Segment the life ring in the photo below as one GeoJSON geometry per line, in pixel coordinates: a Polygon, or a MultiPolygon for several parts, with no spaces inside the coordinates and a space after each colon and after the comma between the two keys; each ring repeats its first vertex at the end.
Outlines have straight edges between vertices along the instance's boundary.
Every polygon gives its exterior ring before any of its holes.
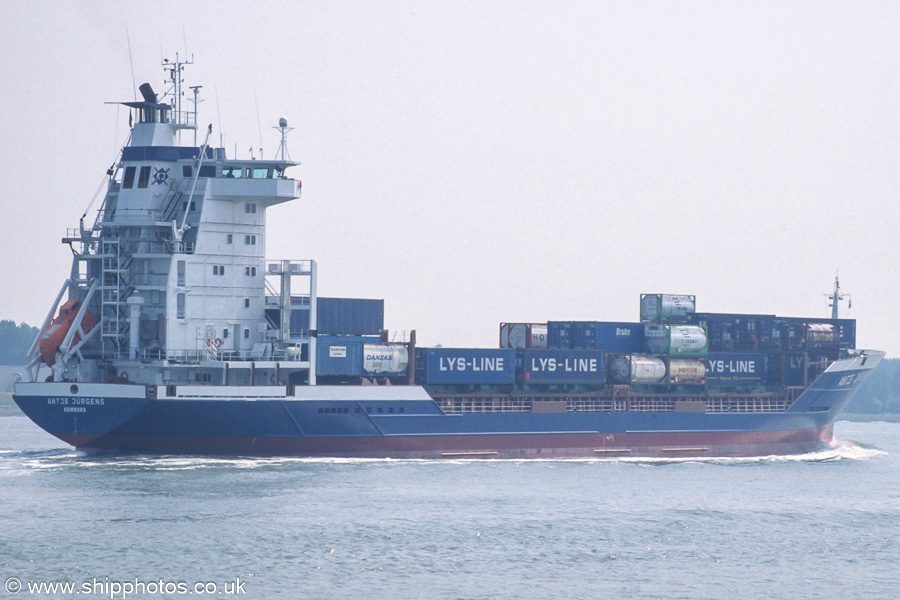
{"type": "Polygon", "coordinates": [[[215,347],[216,348],[222,347],[223,341],[222,339],[217,337],[217,338],[214,339],[213,344],[215,347]]]}
{"type": "Polygon", "coordinates": [[[126,371],[122,371],[119,375],[119,378],[125,381],[128,381],[129,377],[128,373],[126,371]]]}

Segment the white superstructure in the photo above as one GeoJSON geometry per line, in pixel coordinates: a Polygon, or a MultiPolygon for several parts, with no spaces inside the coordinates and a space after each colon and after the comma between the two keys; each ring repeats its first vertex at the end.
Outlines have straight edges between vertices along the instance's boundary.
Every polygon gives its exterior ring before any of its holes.
{"type": "Polygon", "coordinates": [[[236,385],[315,383],[315,333],[290,329],[291,313],[309,312],[303,323],[316,323],[316,264],[311,259],[267,262],[264,255],[267,208],[299,197],[300,183],[288,177],[285,170],[298,164],[280,154],[279,160],[227,159],[224,149],[208,146],[212,126],[201,132],[202,146],[178,146],[179,130],[193,130],[197,139],[196,112],[181,112],[181,77],[184,61],[164,62],[172,80],[171,103],[160,102],[148,84],[141,85],[142,101],[121,103],[131,107],[135,124],[117,162],[108,172],[107,191],[92,226],[70,231],[64,240],[75,253],[71,272],[40,331],[47,332],[64,297],[82,301],[68,334],[53,344],[51,361],[38,336],[28,356],[31,381],[46,378],[40,366],[52,363],[52,378],[57,381],[127,381],[157,385],[196,382],[236,385]],[[79,327],[92,314],[100,320],[92,329],[79,327]]]}

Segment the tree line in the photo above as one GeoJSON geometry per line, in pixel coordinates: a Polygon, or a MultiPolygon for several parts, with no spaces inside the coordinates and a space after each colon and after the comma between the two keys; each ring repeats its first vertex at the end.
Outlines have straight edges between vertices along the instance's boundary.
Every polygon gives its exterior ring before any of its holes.
{"type": "Polygon", "coordinates": [[[22,366],[25,362],[25,356],[38,333],[38,328],[30,326],[24,323],[17,324],[10,320],[1,320],[0,325],[0,364],[5,365],[22,366]]]}
{"type": "MultiPolygon", "coordinates": [[[[851,400],[846,409],[846,413],[875,415],[882,414],[900,414],[900,359],[886,359],[873,371],[857,393],[851,400]]],[[[17,324],[10,320],[1,320],[0,325],[0,365],[23,366],[26,354],[38,332],[38,328],[22,323],[17,324]]]]}
{"type": "Polygon", "coordinates": [[[855,414],[900,414],[900,359],[884,359],[868,377],[846,407],[845,412],[855,414]]]}

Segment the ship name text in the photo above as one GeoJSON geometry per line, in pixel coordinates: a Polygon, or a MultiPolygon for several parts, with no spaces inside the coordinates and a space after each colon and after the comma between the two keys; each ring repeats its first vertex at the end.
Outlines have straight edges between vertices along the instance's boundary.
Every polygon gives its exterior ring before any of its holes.
{"type": "Polygon", "coordinates": [[[47,397],[47,405],[58,405],[81,406],[101,406],[105,404],[105,398],[77,397],[47,397]]]}

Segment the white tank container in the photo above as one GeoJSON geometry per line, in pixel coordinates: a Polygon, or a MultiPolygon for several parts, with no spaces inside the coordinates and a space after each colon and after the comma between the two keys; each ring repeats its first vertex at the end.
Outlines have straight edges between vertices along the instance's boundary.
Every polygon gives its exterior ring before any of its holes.
{"type": "Polygon", "coordinates": [[[363,369],[366,374],[379,374],[392,375],[401,374],[407,371],[409,363],[409,354],[407,346],[402,344],[363,344],[363,369]]]}
{"type": "Polygon", "coordinates": [[[642,321],[681,320],[684,316],[695,312],[695,296],[685,295],[659,294],[644,294],[641,299],[640,312],[642,321]]]}
{"type": "Polygon", "coordinates": [[[502,323],[500,330],[500,348],[528,349],[540,349],[547,348],[548,336],[548,328],[546,324],[530,323],[502,323]]]}
{"type": "Polygon", "coordinates": [[[645,343],[647,350],[655,354],[670,354],[674,355],[685,354],[705,354],[707,347],[707,336],[705,331],[701,326],[687,325],[671,325],[649,324],[645,326],[645,343]]]}
{"type": "Polygon", "coordinates": [[[627,355],[616,357],[610,361],[609,374],[612,380],[619,384],[638,383],[654,383],[662,381],[666,376],[666,366],[664,361],[658,357],[646,355],[627,355]]]}
{"type": "Polygon", "coordinates": [[[668,375],[670,383],[701,383],[705,380],[706,374],[706,367],[703,359],[687,358],[671,358],[669,361],[668,375]]]}

